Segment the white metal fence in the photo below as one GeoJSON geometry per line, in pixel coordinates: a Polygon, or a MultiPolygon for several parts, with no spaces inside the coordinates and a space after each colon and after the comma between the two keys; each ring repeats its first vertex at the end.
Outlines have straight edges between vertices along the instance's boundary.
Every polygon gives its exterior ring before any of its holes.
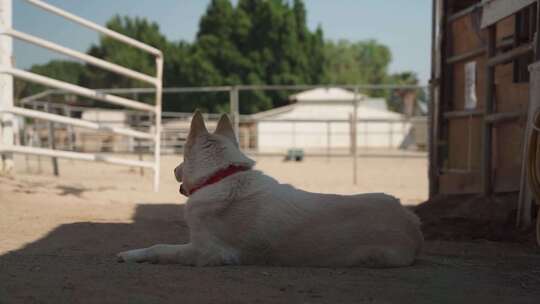
{"type": "MultiPolygon", "coordinates": [[[[421,115],[421,104],[409,109],[411,114],[389,113],[387,98],[392,98],[393,105],[404,105],[419,101],[416,96],[424,98],[425,87],[412,85],[239,85],[235,86],[162,88],[163,94],[188,94],[195,99],[198,94],[210,94],[215,102],[228,95],[231,113],[241,148],[251,154],[284,156],[290,152],[301,150],[306,156],[352,157],[353,169],[355,173],[357,156],[408,157],[414,154],[396,148],[425,148],[427,123],[425,117],[421,115]],[[321,88],[340,88],[346,90],[349,96],[346,101],[340,101],[321,110],[318,106],[305,102],[251,115],[240,115],[239,106],[251,100],[240,97],[242,92],[264,91],[303,92],[321,88]],[[291,114],[290,109],[300,110],[303,114],[310,114],[310,118],[291,114]],[[373,117],[373,109],[386,112],[383,116],[373,117]],[[376,91],[374,95],[388,97],[370,97],[369,92],[376,91]],[[421,143],[415,137],[420,129],[421,143]],[[415,97],[407,99],[403,96],[415,97]]],[[[141,161],[146,153],[156,153],[154,141],[147,138],[128,137],[101,131],[105,129],[119,130],[127,128],[136,132],[151,132],[155,125],[150,113],[137,110],[99,109],[69,105],[77,102],[70,93],[64,90],[52,89],[18,100],[21,105],[30,109],[41,110],[74,118],[83,118],[87,123],[100,125],[97,132],[87,132],[76,126],[62,126],[36,120],[25,126],[24,141],[37,147],[54,146],[65,151],[123,153],[138,153],[141,161]]],[[[162,153],[182,153],[192,114],[175,112],[161,112],[160,148],[162,153]]],[[[96,90],[102,94],[116,94],[137,99],[156,92],[153,88],[119,88],[96,90]]],[[[219,114],[205,114],[210,130],[216,125],[219,114]]]]}
{"type": "MultiPolygon", "coordinates": [[[[306,155],[321,156],[346,156],[351,154],[353,150],[352,146],[355,129],[357,147],[372,154],[378,152],[392,152],[388,150],[424,148],[417,142],[423,134],[415,134],[422,126],[412,127],[416,118],[388,119],[358,119],[354,129],[351,119],[316,120],[312,119],[268,119],[258,118],[251,115],[241,115],[239,126],[239,140],[241,148],[251,154],[262,155],[285,155],[289,149],[302,149],[306,155]]],[[[51,124],[36,119],[30,123],[21,123],[20,142],[38,147],[49,146],[51,138],[55,139],[55,147],[60,150],[89,152],[135,153],[144,154],[153,152],[153,138],[135,138],[127,136],[118,136],[112,133],[101,131],[105,128],[116,130],[129,130],[133,132],[149,132],[154,126],[151,117],[145,112],[83,107],[35,100],[27,100],[23,103],[25,108],[63,115],[65,119],[82,118],[91,129],[94,124],[102,127],[97,132],[76,126],[51,124]]],[[[162,112],[161,154],[181,153],[186,140],[192,113],[162,112]]],[[[203,114],[211,130],[216,126],[220,114],[203,114]]],[[[118,135],[130,135],[118,131],[118,135]]]]}
{"type": "Polygon", "coordinates": [[[0,144],[0,152],[2,156],[2,169],[8,171],[12,169],[12,153],[18,153],[104,162],[114,164],[150,168],[154,170],[154,188],[157,192],[159,185],[161,124],[163,56],[161,51],[153,47],[84,19],[39,0],[24,0],[44,10],[62,17],[109,37],[155,56],[156,76],[150,76],[51,42],[13,29],[11,20],[12,8],[11,0],[0,0],[0,100],[1,130],[2,140],[0,144]],[[155,104],[151,105],[145,104],[135,100],[79,86],[15,68],[12,63],[12,38],[23,40],[29,43],[54,51],[119,74],[151,84],[154,88],[155,104]],[[52,149],[15,144],[13,128],[16,126],[13,115],[29,117],[93,130],[97,130],[152,141],[154,156],[153,162],[123,159],[94,153],[85,153],[52,149]],[[145,132],[123,127],[117,127],[52,113],[47,113],[37,110],[14,106],[13,99],[13,77],[19,78],[82,96],[149,113],[153,118],[154,126],[153,131],[145,132]]]}

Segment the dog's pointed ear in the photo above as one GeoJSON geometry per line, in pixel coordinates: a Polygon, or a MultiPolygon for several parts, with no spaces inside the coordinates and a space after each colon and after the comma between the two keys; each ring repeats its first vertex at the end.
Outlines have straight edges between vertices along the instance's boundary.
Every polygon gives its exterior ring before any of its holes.
{"type": "Polygon", "coordinates": [[[217,134],[227,137],[237,144],[237,142],[233,126],[231,121],[228,115],[226,114],[222,114],[219,120],[216,128],[214,133],[217,134]]]}
{"type": "Polygon", "coordinates": [[[190,131],[188,136],[188,140],[189,138],[193,138],[199,135],[208,133],[203,117],[200,111],[196,110],[192,118],[191,122],[190,131]]]}

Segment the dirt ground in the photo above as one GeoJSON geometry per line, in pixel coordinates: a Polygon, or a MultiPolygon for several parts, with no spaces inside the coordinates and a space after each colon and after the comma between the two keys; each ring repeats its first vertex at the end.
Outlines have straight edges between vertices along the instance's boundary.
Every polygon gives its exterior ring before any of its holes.
{"type": "MultiPolygon", "coordinates": [[[[11,177],[0,177],[0,303],[298,303],[540,303],[540,255],[537,249],[527,244],[499,243],[481,240],[455,242],[428,239],[424,252],[414,266],[399,269],[331,268],[287,268],[250,266],[197,268],[168,265],[128,264],[116,262],[115,253],[128,249],[148,246],[157,243],[179,243],[188,241],[188,230],[183,218],[184,198],[178,195],[178,187],[171,172],[180,157],[167,156],[163,158],[161,191],[157,193],[151,192],[152,178],[150,172],[141,177],[137,169],[65,160],[60,161],[60,178],[50,176],[50,159],[43,158],[39,175],[36,159],[32,156],[27,167],[23,156],[17,158],[17,174],[11,177]]],[[[401,198],[405,204],[415,205],[427,198],[427,162],[425,158],[369,157],[359,159],[358,186],[352,186],[351,160],[346,158],[307,158],[303,163],[283,163],[280,158],[258,158],[258,168],[283,181],[311,191],[344,193],[387,192],[401,198]]]]}

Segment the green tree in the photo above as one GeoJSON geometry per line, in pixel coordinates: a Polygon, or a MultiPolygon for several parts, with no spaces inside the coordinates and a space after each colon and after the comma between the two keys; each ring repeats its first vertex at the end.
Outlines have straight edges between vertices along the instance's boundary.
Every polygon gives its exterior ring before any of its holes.
{"type": "MultiPolygon", "coordinates": [[[[425,91],[414,88],[402,88],[392,90],[386,94],[388,107],[392,110],[398,112],[402,112],[404,109],[405,100],[410,99],[419,102],[426,103],[426,96],[425,91]]],[[[417,75],[413,72],[407,71],[389,75],[387,78],[387,83],[397,85],[409,85],[414,86],[418,85],[419,81],[417,75]]]]}
{"type": "MultiPolygon", "coordinates": [[[[149,75],[155,75],[155,61],[153,56],[119,41],[105,36],[101,36],[98,45],[92,45],[88,51],[90,55],[124,66],[149,75]]],[[[145,18],[137,18],[121,17],[117,15],[107,22],[106,26],[111,29],[160,49],[165,53],[170,49],[169,43],[164,36],[159,30],[159,26],[155,23],[148,22],[145,18]]],[[[146,87],[150,85],[143,82],[125,77],[116,73],[105,71],[100,68],[89,66],[90,72],[85,84],[94,88],[115,88],[146,87]]]]}
{"type": "MultiPolygon", "coordinates": [[[[302,1],[296,0],[291,6],[288,1],[240,0],[235,8],[226,0],[212,0],[209,5],[205,14],[201,19],[199,30],[194,46],[195,52],[210,63],[221,77],[221,84],[231,85],[238,84],[299,84],[320,82],[323,78],[324,60],[322,30],[318,29],[317,33],[311,33],[306,24],[306,12],[302,1]]],[[[251,113],[283,104],[286,100],[284,93],[244,92],[241,96],[241,113],[251,113]]],[[[199,85],[208,85],[208,83],[199,83],[199,85]]]]}
{"type": "MultiPolygon", "coordinates": [[[[109,28],[151,45],[163,51],[165,59],[164,74],[164,87],[176,86],[189,87],[247,84],[316,84],[325,83],[348,84],[365,83],[376,84],[409,82],[404,75],[388,75],[388,66],[392,57],[389,48],[372,39],[353,43],[344,40],[336,42],[329,41],[325,42],[323,32],[319,26],[314,32],[308,28],[306,18],[307,14],[303,0],[239,0],[235,7],[229,0],[211,0],[199,24],[199,28],[194,43],[167,41],[156,23],[150,22],[145,19],[115,16],[105,24],[109,28]]],[[[91,66],[85,70],[83,65],[71,62],[52,62],[46,65],[36,66],[32,69],[44,75],[94,88],[125,88],[151,86],[146,83],[135,80],[91,66]]],[[[139,50],[107,37],[101,37],[99,41],[88,50],[89,54],[150,75],[155,75],[154,57],[139,50]]],[[[229,97],[226,93],[164,95],[164,111],[191,111],[196,108],[212,112],[227,110],[229,97]]],[[[287,95],[292,92],[274,92],[251,91],[240,94],[240,113],[253,113],[287,103],[287,95]]],[[[19,83],[17,92],[28,94],[37,91],[37,86],[24,86],[19,83]]],[[[366,93],[378,96],[392,97],[379,90],[366,93]]],[[[145,95],[141,101],[153,102],[153,95],[145,95]]]]}
{"type": "MultiPolygon", "coordinates": [[[[85,76],[87,72],[84,66],[78,62],[62,60],[53,60],[45,64],[37,64],[32,66],[29,70],[31,72],[56,79],[74,84],[79,84],[85,76]]],[[[47,88],[42,85],[30,82],[28,82],[15,78],[15,99],[39,93],[47,88]]]]}
{"type": "Polygon", "coordinates": [[[392,59],[391,53],[388,47],[373,40],[369,40],[352,43],[346,40],[341,40],[336,43],[329,41],[325,44],[326,66],[326,70],[329,82],[337,84],[353,84],[357,83],[366,84],[380,84],[386,82],[388,67],[392,59]]]}

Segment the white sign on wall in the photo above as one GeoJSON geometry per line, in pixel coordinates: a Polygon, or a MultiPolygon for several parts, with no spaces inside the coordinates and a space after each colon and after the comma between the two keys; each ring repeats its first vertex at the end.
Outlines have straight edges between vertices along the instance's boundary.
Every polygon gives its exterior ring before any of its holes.
{"type": "Polygon", "coordinates": [[[475,61],[471,62],[465,63],[465,109],[468,110],[475,109],[477,105],[476,84],[476,74],[477,66],[475,61]]]}

